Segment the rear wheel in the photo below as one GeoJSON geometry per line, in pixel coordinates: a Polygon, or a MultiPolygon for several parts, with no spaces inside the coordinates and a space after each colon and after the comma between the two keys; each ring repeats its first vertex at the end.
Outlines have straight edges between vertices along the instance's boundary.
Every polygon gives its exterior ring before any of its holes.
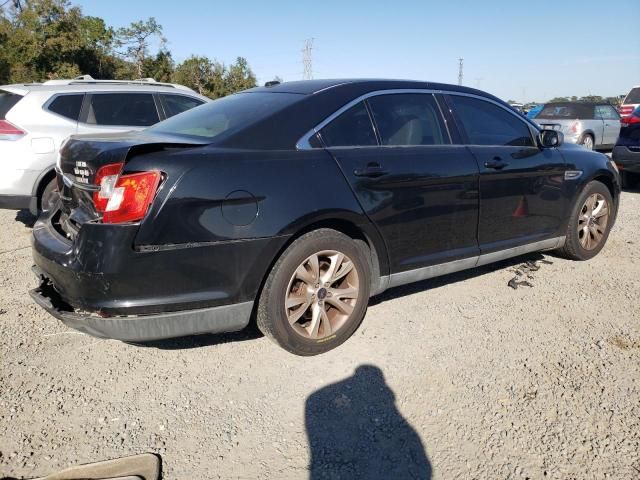
{"type": "Polygon", "coordinates": [[[580,144],[582,145],[589,150],[593,150],[594,146],[594,138],[589,134],[587,134],[582,137],[580,144]]]}
{"type": "Polygon", "coordinates": [[[569,258],[577,260],[587,260],[598,254],[606,242],[610,231],[614,212],[614,207],[612,198],[608,188],[600,182],[592,181],[586,185],[573,208],[567,229],[565,245],[560,249],[560,253],[569,258]]]}
{"type": "Polygon", "coordinates": [[[351,336],[363,319],[367,309],[370,287],[370,268],[364,252],[356,242],[342,233],[329,229],[319,229],[302,236],[292,243],[277,261],[267,279],[260,296],[257,313],[257,325],[266,336],[291,353],[307,356],[323,353],[338,346],[351,336]]]}
{"type": "Polygon", "coordinates": [[[59,195],[55,176],[45,187],[40,197],[40,209],[42,212],[46,212],[50,210],[54,207],[59,195]]]}

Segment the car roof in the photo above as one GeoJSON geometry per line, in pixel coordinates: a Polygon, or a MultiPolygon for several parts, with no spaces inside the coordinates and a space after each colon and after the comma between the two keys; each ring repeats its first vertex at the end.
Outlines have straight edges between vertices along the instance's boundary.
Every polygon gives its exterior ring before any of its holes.
{"type": "Polygon", "coordinates": [[[290,93],[309,95],[316,94],[331,89],[360,88],[366,89],[368,87],[382,90],[395,89],[429,89],[438,90],[457,91],[469,93],[473,93],[484,96],[489,96],[486,92],[481,91],[467,87],[449,84],[424,81],[393,79],[316,79],[312,80],[307,80],[286,82],[270,86],[258,87],[247,90],[244,92],[267,92],[290,93]]]}
{"type": "Polygon", "coordinates": [[[158,83],[114,82],[112,83],[107,81],[93,82],[78,81],[78,82],[61,83],[54,82],[13,84],[0,86],[0,90],[3,90],[24,95],[31,92],[49,92],[53,93],[66,92],[70,93],[77,92],[109,92],[126,91],[159,92],[186,93],[199,96],[196,92],[189,88],[181,85],[164,84],[158,83]]]}

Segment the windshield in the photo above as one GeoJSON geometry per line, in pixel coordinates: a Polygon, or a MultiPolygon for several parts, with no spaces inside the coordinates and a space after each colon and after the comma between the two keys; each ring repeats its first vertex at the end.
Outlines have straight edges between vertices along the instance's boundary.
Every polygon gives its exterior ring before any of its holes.
{"type": "Polygon", "coordinates": [[[640,103],[640,87],[636,87],[631,90],[625,99],[623,103],[626,104],[636,104],[640,103]]]}
{"type": "Polygon", "coordinates": [[[203,138],[213,140],[223,135],[235,132],[249,125],[264,119],[301,99],[301,95],[286,93],[261,92],[257,93],[241,93],[228,96],[189,110],[157,124],[149,128],[150,132],[203,138]]]}
{"type": "Polygon", "coordinates": [[[569,103],[554,103],[552,104],[546,104],[535,118],[540,119],[594,119],[594,106],[591,104],[569,103]]]}

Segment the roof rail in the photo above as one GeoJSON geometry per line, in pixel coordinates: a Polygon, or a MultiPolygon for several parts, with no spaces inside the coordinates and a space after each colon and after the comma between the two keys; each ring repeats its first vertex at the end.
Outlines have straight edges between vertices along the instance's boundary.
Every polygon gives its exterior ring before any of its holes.
{"type": "Polygon", "coordinates": [[[146,85],[153,84],[154,86],[158,86],[178,89],[183,90],[192,90],[182,85],[162,82],[158,82],[152,78],[143,78],[132,80],[99,80],[95,79],[89,75],[82,75],[71,79],[56,79],[43,82],[43,85],[125,85],[146,85]]]}

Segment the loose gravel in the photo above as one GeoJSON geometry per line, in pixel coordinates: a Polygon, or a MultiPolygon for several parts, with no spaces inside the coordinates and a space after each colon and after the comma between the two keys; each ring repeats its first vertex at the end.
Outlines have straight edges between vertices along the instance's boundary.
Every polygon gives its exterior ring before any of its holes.
{"type": "Polygon", "coordinates": [[[622,479],[640,478],[640,243],[640,192],[624,192],[619,219],[602,254],[588,262],[572,262],[549,255],[533,255],[392,290],[373,301],[363,325],[345,345],[327,354],[311,358],[293,357],[252,330],[230,335],[212,335],[162,342],[144,347],[97,339],[72,331],[33,304],[26,292],[36,284],[31,268],[29,215],[0,210],[0,476],[32,478],[71,465],[150,451],[163,456],[165,478],[227,479],[381,478],[622,479]],[[507,286],[516,276],[532,285],[507,286]],[[523,268],[533,260],[538,269],[523,268]]]}

